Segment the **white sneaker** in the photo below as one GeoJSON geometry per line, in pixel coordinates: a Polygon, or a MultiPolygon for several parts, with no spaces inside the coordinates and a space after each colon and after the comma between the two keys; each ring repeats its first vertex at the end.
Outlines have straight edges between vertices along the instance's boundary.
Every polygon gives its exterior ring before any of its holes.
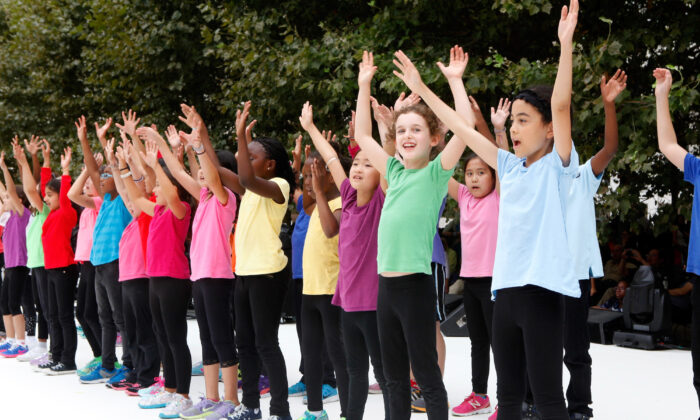
{"type": "Polygon", "coordinates": [[[47,351],[45,348],[39,348],[38,346],[34,346],[30,351],[22,355],[17,357],[17,360],[21,362],[29,362],[32,360],[43,356],[47,351]]]}
{"type": "Polygon", "coordinates": [[[189,409],[194,405],[191,399],[185,397],[180,394],[174,394],[173,400],[168,403],[164,410],[160,413],[159,418],[180,418],[180,413],[181,413],[189,409]]]}
{"type": "Polygon", "coordinates": [[[143,397],[138,404],[140,408],[146,409],[165,408],[167,404],[174,400],[177,394],[168,392],[163,390],[163,392],[153,395],[147,397],[143,397]]]}

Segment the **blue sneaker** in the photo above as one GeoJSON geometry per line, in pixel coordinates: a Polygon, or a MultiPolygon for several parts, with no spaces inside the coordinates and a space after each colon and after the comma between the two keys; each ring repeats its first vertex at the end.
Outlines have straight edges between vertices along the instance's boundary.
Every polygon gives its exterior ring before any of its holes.
{"type": "Polygon", "coordinates": [[[118,382],[125,380],[127,376],[130,372],[131,370],[128,368],[123,366],[120,368],[116,368],[115,366],[116,374],[110,378],[107,382],[107,384],[115,384],[118,382]]]}
{"type": "Polygon", "coordinates": [[[316,416],[312,414],[308,411],[305,412],[303,416],[298,418],[298,420],[328,420],[328,416],[325,410],[323,410],[320,415],[316,416]]]}
{"type": "Polygon", "coordinates": [[[27,346],[23,345],[16,345],[2,353],[2,356],[6,358],[15,358],[28,352],[29,351],[27,346]]]}
{"type": "Polygon", "coordinates": [[[228,420],[261,420],[262,418],[261,410],[258,408],[247,408],[242,404],[237,407],[235,411],[225,418],[228,420]]]}
{"type": "Polygon", "coordinates": [[[202,362],[198,362],[198,363],[193,364],[191,374],[193,376],[202,376],[204,375],[203,368],[203,364],[202,362]]]}
{"type": "MultiPolygon", "coordinates": [[[[329,385],[324,384],[322,388],[322,400],[324,404],[326,403],[338,401],[339,399],[338,393],[337,389],[329,385]]],[[[306,395],[303,400],[303,404],[308,404],[308,398],[306,395]]]]}
{"type": "Polygon", "coordinates": [[[100,367],[94,370],[90,374],[79,377],[80,382],[86,384],[106,383],[109,379],[117,375],[118,371],[116,368],[110,371],[105,369],[100,365],[100,367]]]}
{"type": "Polygon", "coordinates": [[[4,352],[8,350],[12,347],[12,343],[6,340],[1,344],[0,345],[0,353],[4,352]]]}
{"type": "Polygon", "coordinates": [[[303,382],[300,381],[288,388],[288,396],[290,397],[294,397],[303,396],[307,395],[306,386],[303,382]]]}

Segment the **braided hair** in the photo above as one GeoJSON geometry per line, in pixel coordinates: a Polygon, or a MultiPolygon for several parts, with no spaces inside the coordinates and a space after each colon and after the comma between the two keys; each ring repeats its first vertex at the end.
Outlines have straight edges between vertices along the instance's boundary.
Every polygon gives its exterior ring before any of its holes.
{"type": "Polygon", "coordinates": [[[259,143],[265,151],[267,158],[275,161],[275,176],[282,178],[289,183],[290,191],[294,191],[296,187],[296,181],[289,159],[287,152],[283,145],[277,139],[266,137],[257,137],[252,141],[259,143]]]}

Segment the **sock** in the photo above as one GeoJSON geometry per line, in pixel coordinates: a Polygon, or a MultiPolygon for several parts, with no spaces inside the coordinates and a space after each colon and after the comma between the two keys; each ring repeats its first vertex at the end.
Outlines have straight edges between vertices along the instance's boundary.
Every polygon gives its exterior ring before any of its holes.
{"type": "Polygon", "coordinates": [[[17,341],[18,345],[23,346],[25,346],[26,345],[25,340],[19,340],[17,341]]]}
{"type": "Polygon", "coordinates": [[[42,350],[46,350],[47,348],[47,342],[38,342],[37,345],[38,348],[42,350]]]}
{"type": "Polygon", "coordinates": [[[317,418],[321,416],[323,412],[324,411],[310,411],[309,413],[316,417],[317,418]]]}

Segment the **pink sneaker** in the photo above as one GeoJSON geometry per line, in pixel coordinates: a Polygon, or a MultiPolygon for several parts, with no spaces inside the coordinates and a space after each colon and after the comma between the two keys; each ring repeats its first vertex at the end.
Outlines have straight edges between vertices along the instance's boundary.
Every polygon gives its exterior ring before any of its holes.
{"type": "Polygon", "coordinates": [[[382,391],[378,383],[373,383],[375,384],[370,385],[368,390],[369,394],[382,394],[382,391]]]}
{"type": "Polygon", "coordinates": [[[452,409],[452,414],[456,416],[468,416],[487,413],[491,412],[490,402],[488,396],[482,397],[472,392],[461,404],[452,409]]]}
{"type": "Polygon", "coordinates": [[[488,420],[497,420],[498,414],[498,406],[496,406],[496,408],[494,412],[491,416],[489,416],[488,420]]]}

